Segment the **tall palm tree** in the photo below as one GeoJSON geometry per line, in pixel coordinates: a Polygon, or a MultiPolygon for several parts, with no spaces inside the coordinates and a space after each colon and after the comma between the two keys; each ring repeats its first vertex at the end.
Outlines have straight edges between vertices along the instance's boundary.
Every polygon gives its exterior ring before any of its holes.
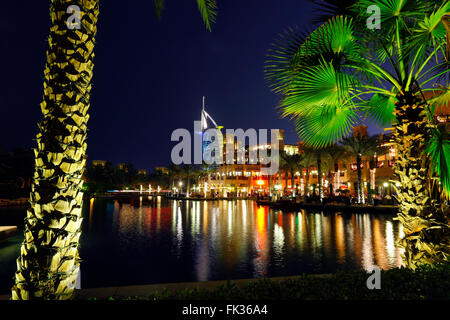
{"type": "Polygon", "coordinates": [[[293,196],[295,196],[296,192],[296,190],[294,186],[295,180],[295,172],[301,168],[302,167],[301,162],[303,158],[304,157],[300,154],[289,154],[285,152],[283,152],[280,156],[280,168],[284,170],[285,172],[285,191],[287,191],[288,187],[288,178],[290,174],[291,184],[291,186],[293,190],[293,196]]]}
{"type": "Polygon", "coordinates": [[[299,135],[307,144],[318,147],[328,145],[348,135],[360,116],[370,118],[382,125],[392,125],[393,131],[391,142],[397,149],[399,155],[394,168],[396,196],[400,204],[398,218],[404,226],[405,234],[400,244],[405,248],[404,263],[414,269],[418,264],[442,261],[450,252],[450,227],[440,204],[440,199],[434,199],[427,187],[430,177],[430,168],[438,168],[436,172],[446,195],[450,196],[450,172],[441,159],[450,157],[450,152],[433,153],[429,146],[433,140],[440,144],[439,150],[448,150],[448,140],[437,139],[437,125],[432,106],[438,103],[447,103],[450,97],[450,86],[441,84],[442,76],[448,73],[449,57],[446,53],[446,30],[442,20],[446,21],[446,15],[450,10],[450,1],[390,0],[360,0],[354,2],[347,14],[333,15],[310,34],[290,30],[275,46],[267,63],[266,78],[274,90],[282,96],[280,107],[284,116],[295,118],[299,135]],[[367,9],[370,5],[380,8],[380,24],[374,27],[369,23],[367,9]]]}
{"type": "Polygon", "coordinates": [[[195,165],[185,164],[181,166],[180,167],[181,174],[186,180],[186,193],[188,197],[190,193],[190,187],[191,181],[193,177],[199,174],[199,170],[195,165]]]}
{"type": "Polygon", "coordinates": [[[71,298],[79,268],[78,244],[81,232],[81,218],[83,174],[86,160],[86,138],[89,104],[93,71],[94,44],[97,29],[96,25],[99,12],[98,0],[72,1],[52,0],[50,10],[52,22],[49,39],[49,46],[44,74],[44,99],[40,106],[44,117],[39,126],[35,151],[35,171],[30,198],[30,204],[25,221],[24,240],[22,244],[20,256],[17,260],[17,268],[12,295],[13,300],[40,299],[66,299],[71,298]],[[69,6],[75,4],[81,9],[80,29],[68,29],[67,21],[70,15],[65,13],[69,6]]]}
{"type": "Polygon", "coordinates": [[[168,166],[169,189],[170,188],[173,190],[175,187],[175,179],[180,177],[181,173],[181,170],[179,166],[172,164],[168,166]]]}
{"type": "Polygon", "coordinates": [[[312,148],[303,146],[301,155],[302,154],[303,158],[301,162],[301,165],[305,170],[304,194],[306,196],[310,194],[310,189],[309,182],[310,178],[311,166],[315,165],[316,163],[316,159],[317,159],[314,153],[314,149],[312,148]]]}
{"type": "MultiPolygon", "coordinates": [[[[40,299],[68,299],[72,297],[79,268],[79,260],[78,246],[81,233],[81,211],[83,195],[82,190],[83,183],[82,176],[85,168],[87,147],[86,140],[88,114],[92,84],[94,48],[99,10],[99,0],[51,0],[50,13],[52,23],[49,39],[49,45],[44,73],[44,99],[40,106],[44,117],[39,126],[39,132],[36,139],[38,145],[35,149],[35,171],[30,198],[30,204],[25,221],[24,237],[15,275],[15,284],[12,290],[12,299],[17,300],[40,299]],[[71,21],[70,17],[74,13],[67,13],[68,8],[75,5],[80,9],[80,21],[71,21]]],[[[198,6],[206,26],[210,30],[216,15],[216,2],[212,0],[197,0],[198,6]]],[[[161,12],[164,1],[154,0],[157,12],[161,12]]]]}
{"type": "Polygon", "coordinates": [[[381,153],[381,149],[378,135],[371,136],[365,135],[354,134],[353,136],[344,138],[340,141],[346,153],[350,156],[356,158],[357,176],[357,199],[358,203],[365,203],[364,192],[364,186],[362,182],[362,167],[363,165],[362,158],[366,156],[367,157],[373,156],[376,152],[381,153]]]}
{"type": "Polygon", "coordinates": [[[328,177],[330,184],[330,195],[335,195],[339,177],[338,175],[339,167],[339,160],[341,160],[345,153],[344,149],[341,145],[337,144],[332,144],[326,148],[326,152],[328,156],[328,177]]]}
{"type": "MultiPolygon", "coordinates": [[[[316,165],[317,169],[318,177],[318,191],[321,202],[324,196],[323,187],[323,172],[326,167],[326,162],[328,157],[328,153],[326,148],[314,148],[305,146],[303,149],[305,155],[304,158],[306,168],[309,163],[309,166],[316,165]]],[[[307,174],[306,178],[309,184],[309,171],[308,167],[306,171],[307,174]]]]}

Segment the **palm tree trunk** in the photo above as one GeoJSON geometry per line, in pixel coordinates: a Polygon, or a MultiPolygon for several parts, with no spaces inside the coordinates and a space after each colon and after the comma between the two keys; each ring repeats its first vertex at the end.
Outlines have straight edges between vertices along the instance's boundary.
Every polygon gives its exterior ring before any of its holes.
{"type": "Polygon", "coordinates": [[[322,168],[321,166],[322,162],[320,153],[317,160],[318,172],[318,180],[319,194],[319,198],[321,202],[323,198],[322,173],[322,168]]]}
{"type": "Polygon", "coordinates": [[[358,153],[356,157],[357,163],[357,196],[358,202],[359,204],[363,203],[363,199],[364,195],[362,183],[362,172],[361,167],[362,161],[360,153],[359,155],[358,153]]]}
{"type": "Polygon", "coordinates": [[[400,205],[398,217],[404,228],[404,235],[399,244],[406,249],[403,258],[407,267],[414,268],[421,264],[441,262],[446,255],[450,254],[450,229],[448,223],[437,201],[431,197],[427,186],[429,175],[430,165],[428,157],[424,154],[425,144],[430,135],[430,130],[432,126],[426,118],[426,111],[424,106],[418,104],[418,100],[412,93],[399,98],[395,111],[398,123],[394,126],[393,139],[398,151],[398,157],[396,161],[394,171],[398,181],[394,181],[394,189],[397,193],[396,197],[400,205]]]}
{"type": "Polygon", "coordinates": [[[189,197],[190,191],[190,176],[188,173],[187,178],[187,191],[186,196],[189,197]]]}
{"type": "Polygon", "coordinates": [[[309,177],[310,179],[309,167],[307,167],[306,170],[306,174],[305,189],[305,196],[309,195],[309,177]]]}
{"type": "Polygon", "coordinates": [[[22,244],[20,256],[17,260],[17,270],[15,276],[15,285],[12,289],[12,299],[17,300],[40,299],[68,299],[72,296],[79,269],[79,260],[78,246],[81,233],[81,212],[83,196],[82,189],[83,182],[82,178],[86,160],[86,136],[93,64],[95,36],[97,30],[96,26],[99,10],[98,0],[52,0],[50,11],[53,26],[50,31],[49,44],[44,75],[44,100],[41,105],[44,118],[40,124],[35,153],[35,171],[30,198],[30,204],[25,221],[24,240],[22,244]],[[66,22],[70,15],[65,13],[70,5],[78,5],[81,10],[81,29],[69,29],[66,22]]]}
{"type": "Polygon", "coordinates": [[[295,198],[296,193],[296,189],[294,185],[295,181],[294,170],[292,169],[290,170],[291,178],[291,182],[292,194],[295,198]]]}
{"type": "Polygon", "coordinates": [[[288,189],[289,172],[286,168],[285,173],[285,191],[283,192],[287,193],[288,189]]]}

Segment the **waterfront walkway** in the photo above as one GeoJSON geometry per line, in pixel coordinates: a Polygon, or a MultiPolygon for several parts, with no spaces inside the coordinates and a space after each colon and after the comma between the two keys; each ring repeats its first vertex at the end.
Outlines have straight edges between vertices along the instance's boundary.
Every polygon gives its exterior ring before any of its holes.
{"type": "MultiPolygon", "coordinates": [[[[227,280],[222,280],[220,281],[190,282],[178,283],[155,284],[147,285],[123,286],[99,288],[92,288],[77,290],[74,297],[75,300],[102,299],[107,299],[111,297],[115,298],[142,297],[146,297],[155,292],[160,292],[165,289],[171,291],[177,291],[186,289],[213,290],[220,286],[227,286],[227,280]]],[[[262,279],[253,278],[251,279],[244,279],[230,280],[230,283],[234,284],[238,287],[242,287],[250,283],[255,282],[262,279]]],[[[279,277],[265,278],[273,281],[277,281],[292,280],[300,278],[302,276],[287,276],[283,277],[279,277]]],[[[309,275],[314,277],[323,278],[331,277],[331,274],[320,274],[316,275],[309,275]]],[[[0,300],[9,300],[11,296],[7,295],[0,295],[0,300]]]]}

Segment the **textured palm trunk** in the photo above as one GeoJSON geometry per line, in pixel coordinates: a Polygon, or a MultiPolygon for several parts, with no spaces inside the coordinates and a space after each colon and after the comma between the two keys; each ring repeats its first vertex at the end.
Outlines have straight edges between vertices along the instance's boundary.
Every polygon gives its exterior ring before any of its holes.
{"type": "Polygon", "coordinates": [[[82,211],[82,179],[86,158],[86,135],[93,66],[93,53],[99,9],[98,0],[52,0],[51,9],[52,26],[50,33],[44,77],[44,100],[41,105],[44,118],[40,124],[35,151],[35,171],[30,198],[30,204],[25,221],[24,240],[22,244],[20,256],[17,260],[17,270],[15,276],[15,285],[12,289],[12,298],[16,300],[39,299],[68,299],[72,296],[79,269],[79,260],[78,246],[81,233],[82,211]],[[70,5],[78,5],[81,10],[81,29],[70,30],[66,23],[70,15],[65,13],[70,5]]]}
{"type": "Polygon", "coordinates": [[[188,173],[187,178],[187,191],[186,196],[189,197],[190,191],[190,176],[188,173]]]}
{"type": "Polygon", "coordinates": [[[291,168],[290,172],[292,193],[292,194],[295,198],[296,192],[296,187],[294,186],[295,182],[295,179],[294,170],[291,168]]]}
{"type": "Polygon", "coordinates": [[[288,189],[288,184],[289,176],[288,169],[286,169],[285,172],[285,184],[284,193],[287,193],[288,189]]]}
{"type": "Polygon", "coordinates": [[[306,173],[305,190],[305,196],[309,196],[310,187],[309,183],[310,175],[309,168],[306,168],[306,173]]]}
{"type": "Polygon", "coordinates": [[[362,172],[361,168],[362,160],[360,155],[358,153],[356,159],[357,160],[357,164],[356,162],[357,168],[357,195],[358,203],[363,203],[363,199],[364,195],[362,183],[362,172]]]}
{"type": "Polygon", "coordinates": [[[321,156],[319,155],[317,160],[318,170],[318,182],[319,194],[319,198],[322,202],[323,197],[323,193],[322,172],[322,163],[321,156]]]}
{"type": "Polygon", "coordinates": [[[412,93],[398,97],[399,101],[396,106],[395,113],[398,123],[394,126],[393,141],[398,150],[398,157],[396,161],[394,171],[398,181],[394,181],[394,186],[400,206],[398,217],[404,228],[405,235],[400,241],[400,245],[405,248],[403,259],[407,267],[414,268],[421,264],[429,264],[443,261],[446,255],[450,254],[450,230],[448,222],[437,200],[432,198],[428,189],[430,165],[428,157],[424,155],[425,143],[430,136],[431,125],[426,118],[425,106],[419,104],[419,100],[412,93]]]}

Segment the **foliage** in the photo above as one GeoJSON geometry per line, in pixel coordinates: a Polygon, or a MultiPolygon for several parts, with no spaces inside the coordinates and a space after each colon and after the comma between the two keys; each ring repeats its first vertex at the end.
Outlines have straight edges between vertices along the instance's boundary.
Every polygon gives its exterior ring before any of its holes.
{"type": "MultiPolygon", "coordinates": [[[[216,0],[197,0],[197,3],[199,11],[207,29],[211,32],[211,26],[216,22],[217,10],[217,5],[216,0]]],[[[161,18],[162,12],[165,6],[165,0],[153,0],[156,14],[158,18],[161,18]]]]}
{"type": "Polygon", "coordinates": [[[369,290],[366,285],[368,274],[363,270],[342,270],[333,275],[327,276],[303,275],[300,278],[274,281],[269,279],[262,279],[239,287],[231,281],[212,290],[200,289],[187,289],[175,291],[164,290],[153,293],[145,297],[114,297],[115,299],[136,300],[231,300],[239,301],[246,300],[417,300],[440,299],[450,299],[450,293],[448,289],[450,285],[450,262],[433,265],[423,265],[415,270],[400,268],[385,270],[381,270],[381,290],[369,290]]]}
{"type": "MultiPolygon", "coordinates": [[[[317,19],[322,23],[313,31],[308,34],[302,31],[290,29],[275,42],[270,52],[266,65],[266,79],[270,87],[281,96],[280,107],[283,116],[295,119],[298,134],[306,144],[320,148],[342,139],[350,134],[352,128],[359,120],[370,119],[381,125],[389,125],[398,120],[393,111],[396,103],[403,103],[402,97],[406,97],[410,93],[418,98],[428,112],[428,118],[433,122],[432,106],[436,103],[447,104],[449,96],[446,87],[440,84],[443,75],[447,74],[446,33],[442,20],[450,8],[450,1],[388,0],[335,1],[314,1],[319,7],[319,11],[325,13],[317,19]],[[371,30],[365,25],[368,17],[367,8],[372,5],[378,6],[381,11],[381,30],[371,30]],[[432,93],[431,97],[425,94],[432,93]]],[[[450,171],[439,170],[439,175],[443,181],[449,181],[450,171]]],[[[450,190],[445,182],[444,186],[448,195],[450,190]]],[[[445,144],[445,140],[435,140],[445,144]]]]}

